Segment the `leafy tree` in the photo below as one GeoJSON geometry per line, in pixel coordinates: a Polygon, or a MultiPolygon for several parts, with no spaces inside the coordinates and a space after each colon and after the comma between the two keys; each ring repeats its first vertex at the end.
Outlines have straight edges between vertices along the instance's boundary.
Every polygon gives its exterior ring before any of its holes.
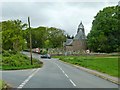
{"type": "Polygon", "coordinates": [[[69,39],[71,39],[71,36],[68,34],[65,36],[69,39]]]}
{"type": "Polygon", "coordinates": [[[49,37],[48,37],[51,42],[53,45],[52,44],[53,48],[62,47],[63,45],[63,43],[66,39],[66,37],[64,33],[66,32],[63,30],[52,27],[48,29],[49,35],[49,37]]]}
{"type": "MultiPolygon", "coordinates": [[[[32,44],[32,48],[41,47],[42,48],[44,44],[45,39],[45,35],[46,31],[45,32],[45,27],[40,27],[36,28],[31,28],[32,44]]],[[[28,28],[27,30],[25,30],[26,35],[24,36],[26,39],[28,43],[27,44],[28,47],[31,47],[28,45],[30,45],[29,41],[30,43],[29,39],[30,41],[30,32],[28,28]]]]}
{"type": "Polygon", "coordinates": [[[0,54],[2,51],[2,32],[0,32],[0,54]]]}
{"type": "Polygon", "coordinates": [[[51,48],[52,46],[52,42],[49,40],[45,40],[44,43],[44,47],[47,48],[51,48]]]}
{"type": "Polygon", "coordinates": [[[71,37],[68,33],[66,36],[66,38],[70,39],[74,39],[74,38],[73,34],[71,37]]]}
{"type": "Polygon", "coordinates": [[[120,7],[118,6],[111,6],[113,7],[108,7],[104,8],[101,12],[100,10],[95,17],[95,18],[92,23],[92,29],[88,35],[87,37],[88,41],[87,39],[88,46],[92,51],[99,52],[115,52],[120,51],[120,39],[119,34],[120,36],[120,32],[119,28],[120,29],[118,25],[120,25],[120,19],[119,21],[118,17],[120,14],[120,10],[119,12],[120,7]]]}
{"type": "Polygon", "coordinates": [[[17,51],[22,50],[23,47],[25,43],[25,39],[23,39],[23,31],[22,31],[26,26],[28,24],[24,24],[20,21],[22,20],[15,20],[11,21],[13,20],[9,20],[7,21],[3,21],[2,24],[2,48],[6,50],[10,50],[9,49],[17,51]]]}
{"type": "MultiPolygon", "coordinates": [[[[25,48],[26,48],[26,43],[28,48],[30,47],[29,45],[31,44],[29,42],[30,38],[30,32],[28,28],[26,29],[25,29],[27,25],[27,24],[22,23],[21,20],[7,20],[9,21],[4,21],[0,23],[2,29],[1,34],[2,32],[2,48],[6,50],[10,50],[9,49],[17,51],[21,50],[25,48]]],[[[66,39],[66,37],[64,33],[64,30],[58,29],[54,27],[49,28],[47,27],[39,27],[37,28],[31,28],[32,44],[32,48],[38,48],[36,47],[45,48],[55,48],[62,47],[63,45],[63,43],[66,39]]]]}
{"type": "MultiPolygon", "coordinates": [[[[32,47],[34,48],[38,47],[43,48],[52,48],[61,47],[63,42],[64,42],[66,37],[65,38],[64,31],[63,30],[54,28],[54,27],[49,28],[47,27],[39,27],[37,28],[32,28],[32,34],[31,32],[32,36],[32,47]]],[[[27,42],[30,42],[29,41],[29,30],[27,30],[29,29],[25,30],[26,34],[26,38],[27,42]]],[[[29,47],[29,43],[28,43],[28,47],[29,47]]]]}

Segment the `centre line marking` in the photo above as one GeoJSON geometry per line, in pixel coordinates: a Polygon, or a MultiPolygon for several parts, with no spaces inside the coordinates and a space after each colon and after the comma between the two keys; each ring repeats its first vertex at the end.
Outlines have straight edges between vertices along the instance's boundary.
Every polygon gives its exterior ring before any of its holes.
{"type": "Polygon", "coordinates": [[[69,78],[67,74],[64,75],[68,78],[69,78]]]}
{"type": "Polygon", "coordinates": [[[55,63],[58,67],[69,80],[73,85],[74,86],[76,87],[76,85],[68,76],[64,71],[59,65],[55,63]]]}
{"type": "Polygon", "coordinates": [[[71,83],[75,86],[77,85],[70,79],[69,79],[71,83]]]}
{"type": "Polygon", "coordinates": [[[36,69],[38,70],[34,70],[34,71],[27,79],[22,82],[24,83],[22,83],[16,88],[21,89],[22,89],[25,84],[38,72],[40,68],[36,69]]]}

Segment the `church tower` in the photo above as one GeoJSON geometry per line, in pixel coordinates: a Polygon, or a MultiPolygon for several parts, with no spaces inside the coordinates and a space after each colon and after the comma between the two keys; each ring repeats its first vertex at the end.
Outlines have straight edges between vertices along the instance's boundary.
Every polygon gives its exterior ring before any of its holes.
{"type": "Polygon", "coordinates": [[[82,40],[86,39],[85,34],[84,27],[82,23],[83,22],[81,22],[78,27],[77,33],[74,39],[81,40],[82,40]]]}
{"type": "Polygon", "coordinates": [[[82,23],[82,21],[78,26],[77,33],[73,40],[73,47],[74,51],[78,51],[83,52],[86,50],[86,39],[84,27],[82,23]]]}
{"type": "Polygon", "coordinates": [[[84,53],[86,49],[86,39],[84,27],[82,23],[82,22],[78,25],[77,32],[77,33],[73,39],[67,39],[65,43],[65,51],[69,52],[80,53],[84,53]]]}
{"type": "Polygon", "coordinates": [[[83,22],[81,22],[78,27],[78,29],[77,34],[81,29],[84,33],[84,27],[82,23],[83,22]]]}

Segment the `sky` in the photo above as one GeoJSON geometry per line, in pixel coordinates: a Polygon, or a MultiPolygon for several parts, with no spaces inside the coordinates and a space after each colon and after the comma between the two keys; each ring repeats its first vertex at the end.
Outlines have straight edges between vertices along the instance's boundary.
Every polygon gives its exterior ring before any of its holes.
{"type": "Polygon", "coordinates": [[[90,31],[92,26],[92,22],[97,13],[105,7],[111,6],[115,6],[117,5],[119,0],[96,0],[89,0],[89,2],[85,0],[84,1],[82,0],[16,0],[1,0],[0,3],[0,22],[3,21],[9,20],[13,20],[20,19],[23,23],[27,23],[27,19],[29,15],[31,23],[31,27],[36,27],[43,26],[61,28],[59,29],[65,30],[65,32],[71,35],[76,35],[78,26],[82,20],[85,30],[85,34],[87,35],[90,31]]]}

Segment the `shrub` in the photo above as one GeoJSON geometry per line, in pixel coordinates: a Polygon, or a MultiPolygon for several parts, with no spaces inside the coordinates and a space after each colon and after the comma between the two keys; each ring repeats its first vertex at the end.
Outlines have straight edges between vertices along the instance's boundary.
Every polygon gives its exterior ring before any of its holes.
{"type": "Polygon", "coordinates": [[[8,69],[6,70],[11,69],[15,69],[13,70],[18,69],[34,68],[41,67],[43,63],[42,64],[39,60],[33,59],[33,65],[31,65],[30,59],[26,56],[20,53],[18,53],[14,54],[14,52],[10,53],[8,51],[4,51],[4,55],[2,61],[2,66],[3,68],[1,69],[8,69]]]}

